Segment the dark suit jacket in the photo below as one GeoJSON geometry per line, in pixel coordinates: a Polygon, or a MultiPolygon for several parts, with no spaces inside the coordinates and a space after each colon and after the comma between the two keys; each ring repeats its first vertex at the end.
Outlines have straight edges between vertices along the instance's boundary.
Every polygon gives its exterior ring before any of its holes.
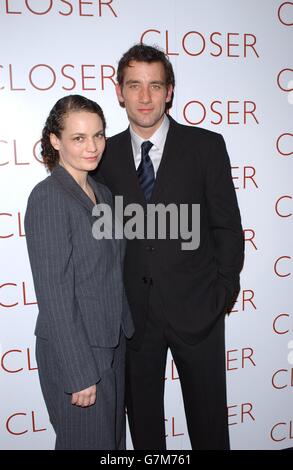
{"type": "MultiPolygon", "coordinates": [[[[93,203],[66,170],[58,165],[49,176],[34,188],[29,198],[25,219],[25,226],[28,249],[39,310],[35,334],[49,341],[55,358],[62,371],[64,391],[69,392],[77,392],[98,382],[100,377],[92,352],[92,347],[114,347],[118,344],[121,326],[127,336],[133,335],[133,325],[123,286],[122,273],[122,265],[125,252],[125,240],[96,240],[92,234],[92,225],[96,219],[92,215],[93,203]]],[[[109,190],[89,177],[98,201],[112,205],[112,197],[109,190]]]]}
{"type": "MultiPolygon", "coordinates": [[[[200,247],[192,251],[182,251],[181,246],[182,240],[128,240],[125,261],[125,280],[126,292],[135,323],[135,335],[130,342],[134,348],[138,346],[142,336],[147,313],[149,289],[157,288],[160,294],[165,314],[172,327],[186,342],[194,343],[206,335],[219,315],[239,291],[239,274],[242,268],[244,251],[243,235],[240,216],[231,175],[230,162],[222,136],[213,132],[199,128],[180,125],[170,117],[170,126],[150,203],[200,204],[200,247]]],[[[108,139],[106,151],[95,178],[102,178],[114,195],[124,195],[124,205],[136,202],[145,204],[144,198],[139,186],[135,168],[129,129],[108,139]]]]}

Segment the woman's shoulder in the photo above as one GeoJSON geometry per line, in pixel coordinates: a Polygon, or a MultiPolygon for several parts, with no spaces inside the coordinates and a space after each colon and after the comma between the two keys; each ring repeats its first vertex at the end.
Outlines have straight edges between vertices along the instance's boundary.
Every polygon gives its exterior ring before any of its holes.
{"type": "Polygon", "coordinates": [[[30,234],[36,223],[41,225],[49,221],[51,223],[54,219],[55,223],[65,226],[68,219],[68,204],[66,204],[66,199],[62,191],[62,187],[59,186],[52,176],[48,176],[34,187],[29,196],[24,220],[26,233],[30,234]]]}
{"type": "Polygon", "coordinates": [[[28,201],[30,203],[35,202],[39,204],[40,203],[45,200],[55,198],[59,199],[60,197],[61,189],[54,179],[50,174],[48,177],[36,184],[36,185],[32,190],[29,196],[28,201]]]}

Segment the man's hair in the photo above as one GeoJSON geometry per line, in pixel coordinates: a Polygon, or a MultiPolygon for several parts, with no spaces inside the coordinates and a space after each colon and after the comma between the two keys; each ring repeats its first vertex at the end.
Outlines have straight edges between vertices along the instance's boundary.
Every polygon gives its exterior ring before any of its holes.
{"type": "MultiPolygon", "coordinates": [[[[123,85],[125,68],[130,66],[130,62],[134,61],[151,63],[158,62],[162,63],[165,72],[165,76],[166,86],[172,85],[174,90],[175,84],[175,78],[173,68],[171,63],[165,53],[157,47],[155,47],[143,44],[136,44],[123,54],[118,64],[117,73],[117,80],[118,84],[122,87],[123,85]]],[[[166,103],[166,108],[170,108],[172,104],[172,99],[170,103],[166,103]]]]}

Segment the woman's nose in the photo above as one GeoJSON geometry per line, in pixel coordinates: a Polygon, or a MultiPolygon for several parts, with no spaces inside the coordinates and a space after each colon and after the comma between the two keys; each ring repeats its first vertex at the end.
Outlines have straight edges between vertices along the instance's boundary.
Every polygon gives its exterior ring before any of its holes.
{"type": "Polygon", "coordinates": [[[87,143],[87,149],[88,151],[95,152],[97,150],[97,146],[96,141],[95,139],[89,139],[87,143]]]}

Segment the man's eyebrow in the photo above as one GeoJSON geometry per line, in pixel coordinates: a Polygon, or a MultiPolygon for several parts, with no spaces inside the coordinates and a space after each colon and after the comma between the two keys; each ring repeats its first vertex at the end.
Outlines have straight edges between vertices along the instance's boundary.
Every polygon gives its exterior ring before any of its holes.
{"type": "MultiPolygon", "coordinates": [[[[126,84],[141,83],[141,81],[137,79],[130,79],[125,82],[126,84]]],[[[156,84],[165,85],[165,81],[161,80],[154,80],[149,83],[151,84],[156,84]]]]}
{"type": "Polygon", "coordinates": [[[164,85],[165,83],[165,81],[161,80],[154,80],[149,83],[154,84],[159,84],[164,85]]]}
{"type": "Polygon", "coordinates": [[[141,82],[138,80],[130,79],[125,82],[126,84],[131,83],[137,83],[141,82]]]}

